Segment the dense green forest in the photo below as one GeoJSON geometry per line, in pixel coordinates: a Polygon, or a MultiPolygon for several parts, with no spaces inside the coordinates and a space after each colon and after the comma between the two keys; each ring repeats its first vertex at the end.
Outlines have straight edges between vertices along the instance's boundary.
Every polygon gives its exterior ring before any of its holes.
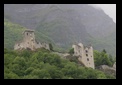
{"type": "MultiPolygon", "coordinates": [[[[38,50],[34,52],[27,50],[19,51],[15,51],[9,50],[4,48],[4,79],[115,79],[117,78],[113,75],[109,74],[103,72],[98,69],[95,69],[83,67],[77,64],[77,61],[72,57],[74,59],[66,59],[60,58],[62,57],[58,55],[53,53],[50,51],[43,49],[38,49],[38,50]]],[[[104,64],[111,66],[113,63],[114,62],[113,59],[109,58],[109,56],[104,52],[102,52],[94,51],[95,63],[96,67],[97,66],[104,64]]]]}

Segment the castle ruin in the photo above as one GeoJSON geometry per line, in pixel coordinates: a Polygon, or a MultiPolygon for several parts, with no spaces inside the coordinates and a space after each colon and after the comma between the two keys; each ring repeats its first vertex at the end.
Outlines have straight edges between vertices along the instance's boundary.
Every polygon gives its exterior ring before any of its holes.
{"type": "Polygon", "coordinates": [[[74,56],[78,56],[78,60],[84,64],[84,66],[93,68],[94,69],[95,69],[94,60],[93,51],[93,47],[92,46],[88,46],[86,47],[82,45],[84,44],[80,43],[78,44],[72,45],[72,46],[74,49],[74,56]]]}
{"type": "MultiPolygon", "coordinates": [[[[49,45],[50,44],[45,43],[41,43],[37,41],[36,42],[34,31],[32,30],[27,29],[27,31],[26,29],[23,33],[23,37],[24,36],[22,41],[16,43],[14,47],[14,50],[16,50],[29,49],[33,51],[39,48],[44,48],[50,50],[49,45]]],[[[95,68],[94,63],[93,50],[92,46],[88,46],[86,47],[82,45],[84,44],[80,43],[78,44],[72,45],[72,46],[74,49],[74,56],[78,56],[78,59],[84,66],[93,68],[94,70],[95,68]]]]}
{"type": "Polygon", "coordinates": [[[31,30],[28,29],[24,31],[23,34],[24,38],[23,36],[23,40],[15,44],[14,49],[15,50],[20,50],[25,49],[36,50],[38,48],[44,48],[50,50],[49,46],[50,45],[45,43],[41,43],[37,41],[36,41],[34,32],[35,31],[31,30]]]}

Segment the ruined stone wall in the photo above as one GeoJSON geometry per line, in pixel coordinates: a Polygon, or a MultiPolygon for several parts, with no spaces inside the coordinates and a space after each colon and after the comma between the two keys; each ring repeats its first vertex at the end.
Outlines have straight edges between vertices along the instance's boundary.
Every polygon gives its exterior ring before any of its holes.
{"type": "Polygon", "coordinates": [[[94,69],[95,67],[94,68],[94,63],[93,50],[92,46],[88,47],[84,47],[82,43],[77,44],[79,45],[75,45],[71,46],[74,48],[74,56],[79,56],[78,60],[83,63],[86,67],[90,67],[94,69]]]}
{"type": "Polygon", "coordinates": [[[35,40],[35,36],[33,31],[27,31],[25,32],[24,33],[24,37],[23,42],[26,48],[30,48],[32,50],[36,49],[35,48],[36,43],[35,40]]]}
{"type": "Polygon", "coordinates": [[[15,44],[14,49],[15,50],[20,50],[24,48],[24,49],[28,49],[35,50],[35,49],[43,47],[44,48],[50,50],[49,47],[49,45],[45,43],[41,43],[36,41],[35,38],[34,31],[30,30],[25,30],[23,33],[24,36],[22,42],[18,43],[15,44]]]}
{"type": "Polygon", "coordinates": [[[46,49],[50,49],[49,46],[49,44],[45,43],[41,43],[41,47],[45,48],[46,49]]]}
{"type": "Polygon", "coordinates": [[[18,42],[20,43],[16,43],[14,46],[14,50],[19,50],[17,49],[21,50],[22,48],[26,48],[25,44],[23,43],[25,42],[18,42]]]}
{"type": "Polygon", "coordinates": [[[41,48],[42,47],[40,43],[41,42],[37,42],[35,46],[35,48],[41,48]]]}
{"type": "Polygon", "coordinates": [[[91,47],[86,47],[84,51],[86,52],[84,52],[86,55],[86,62],[85,62],[88,67],[90,67],[94,68],[94,61],[93,52],[93,48],[91,47]]]}

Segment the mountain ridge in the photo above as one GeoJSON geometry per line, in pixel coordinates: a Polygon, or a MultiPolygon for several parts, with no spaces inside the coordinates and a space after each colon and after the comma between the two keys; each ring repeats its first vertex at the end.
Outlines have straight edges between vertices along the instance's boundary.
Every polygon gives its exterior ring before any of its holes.
{"type": "MultiPolygon", "coordinates": [[[[60,5],[48,4],[50,5],[44,4],[33,4],[24,5],[26,4],[20,5],[21,4],[15,5],[12,4],[8,5],[4,5],[4,12],[5,16],[3,16],[11,21],[11,22],[19,24],[27,28],[29,28],[37,30],[41,38],[41,33],[44,35],[49,37],[53,42],[54,43],[60,47],[62,47],[65,49],[66,49],[70,48],[73,43],[76,42],[81,42],[85,44],[93,44],[94,48],[100,50],[106,49],[108,53],[114,53],[112,54],[116,55],[116,25],[109,16],[104,13],[103,10],[99,10],[92,7],[84,4],[75,5],[60,5]]],[[[44,41],[47,41],[45,38],[44,41]]],[[[41,40],[41,39],[42,38],[38,39],[41,40]]]]}

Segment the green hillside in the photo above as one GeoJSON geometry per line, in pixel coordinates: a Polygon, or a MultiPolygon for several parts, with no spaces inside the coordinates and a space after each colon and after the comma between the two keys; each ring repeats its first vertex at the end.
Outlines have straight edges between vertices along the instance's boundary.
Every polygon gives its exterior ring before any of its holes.
{"type": "MultiPolygon", "coordinates": [[[[41,42],[53,43],[52,44],[53,46],[56,51],[68,52],[69,48],[71,48],[72,44],[74,44],[75,40],[76,42],[77,40],[76,36],[72,34],[70,30],[69,31],[67,27],[65,27],[61,26],[61,23],[63,23],[62,21],[59,25],[58,23],[59,22],[53,22],[49,23],[40,23],[40,24],[36,30],[35,31],[35,35],[37,40],[41,42]],[[59,29],[57,29],[57,26],[60,25],[61,28],[59,29]],[[64,29],[65,31],[62,30],[64,29]]],[[[23,36],[22,37],[22,33],[26,28],[17,24],[13,23],[10,21],[6,19],[4,19],[4,47],[9,49],[13,49],[15,42],[22,40],[23,36]]],[[[94,48],[95,49],[101,51],[104,49],[106,49],[108,53],[115,56],[116,52],[112,50],[116,50],[115,46],[117,45],[112,41],[115,41],[115,35],[113,34],[109,35],[111,36],[106,37],[106,40],[102,39],[96,39],[92,37],[89,37],[85,39],[85,36],[84,39],[86,41],[83,41],[84,45],[92,44],[94,48]]]]}
{"type": "Polygon", "coordinates": [[[71,49],[72,44],[81,42],[85,45],[92,44],[95,50],[103,51],[101,50],[106,49],[107,53],[112,54],[110,55],[116,56],[116,23],[113,22],[113,21],[103,10],[97,9],[87,4],[78,4],[80,5],[74,4],[29,4],[5,4],[4,7],[4,17],[11,21],[12,23],[16,23],[20,25],[30,29],[34,29],[35,31],[36,38],[40,41],[51,42],[53,45],[55,50],[65,51],[66,52],[70,47],[71,49]]]}
{"type": "MultiPolygon", "coordinates": [[[[13,50],[14,48],[15,43],[23,39],[23,35],[22,34],[26,28],[17,24],[13,23],[10,21],[6,19],[4,19],[4,48],[10,49],[13,50]]],[[[57,46],[56,46],[54,41],[49,37],[44,34],[44,33],[37,30],[36,32],[35,30],[35,35],[37,40],[41,42],[51,43],[54,47],[55,50],[58,50],[61,51],[59,50],[63,51],[65,49],[60,48],[57,46]]]]}
{"type": "Polygon", "coordinates": [[[27,28],[20,26],[21,25],[11,23],[9,20],[5,19],[4,20],[4,48],[13,49],[14,47],[15,42],[16,42],[22,39],[22,32],[27,28]]]}
{"type": "MultiPolygon", "coordinates": [[[[71,60],[64,59],[57,55],[47,50],[43,49],[39,49],[38,51],[34,52],[25,50],[21,51],[15,51],[4,49],[4,79],[116,79],[116,77],[114,75],[108,74],[96,69],[97,70],[91,69],[93,68],[88,68],[80,66],[75,61],[71,60]]],[[[100,54],[97,51],[97,54],[95,57],[95,62],[96,65],[107,64],[110,62],[107,56],[101,57],[97,55],[103,55],[102,54],[104,53],[100,54]],[[106,61],[104,61],[98,62],[100,61],[101,59],[106,61]],[[96,61],[98,61],[97,63],[96,61]]]]}
{"type": "MultiPolygon", "coordinates": [[[[117,78],[113,75],[109,74],[107,74],[99,70],[98,69],[94,70],[90,68],[87,68],[79,66],[75,58],[70,60],[66,60],[59,57],[58,55],[54,54],[53,53],[46,50],[42,49],[36,52],[33,52],[25,50],[21,52],[13,51],[13,49],[15,42],[19,41],[23,38],[22,33],[26,28],[14,23],[11,23],[9,20],[5,19],[4,20],[4,48],[8,48],[6,49],[4,49],[4,78],[7,79],[113,79],[117,78]],[[9,49],[11,50],[6,50],[9,49]]],[[[107,65],[112,66],[115,61],[114,62],[110,60],[112,58],[110,57],[109,57],[105,54],[95,51],[94,54],[95,59],[95,63],[96,67],[100,65],[106,64],[107,65]]],[[[52,43],[55,47],[54,47],[56,51],[62,51],[63,49],[59,47],[56,46],[54,41],[50,38],[48,36],[50,35],[46,35],[46,33],[40,31],[40,30],[36,30],[38,31],[35,31],[36,39],[42,42],[52,43]]],[[[94,38],[91,38],[88,40],[93,41],[94,41],[95,44],[100,42],[94,40],[89,40],[92,39],[94,38]]]]}
{"type": "Polygon", "coordinates": [[[116,73],[115,75],[111,74],[111,71],[107,73],[100,70],[99,67],[101,65],[107,65],[111,67],[112,67],[116,60],[116,25],[113,21],[109,16],[105,14],[103,10],[99,10],[87,4],[78,4],[80,5],[75,4],[71,4],[67,5],[63,4],[27,4],[29,5],[23,4],[4,4],[4,78],[7,79],[116,79],[116,73]],[[94,52],[94,58],[95,66],[96,68],[94,69],[83,67],[79,63],[77,59],[76,61],[77,58],[71,55],[66,58],[67,59],[60,58],[63,57],[53,53],[56,52],[65,53],[69,52],[70,53],[74,52],[71,49],[72,45],[76,43],[83,43],[85,46],[90,44],[93,46],[94,52]],[[51,43],[54,52],[53,52],[43,49],[39,49],[35,52],[29,51],[28,50],[18,51],[13,50],[14,48],[15,43],[23,39],[23,34],[22,34],[25,30],[26,29],[31,29],[35,31],[35,36],[37,41],[42,42],[51,43]],[[105,49],[104,51],[102,50],[105,49]]]}

